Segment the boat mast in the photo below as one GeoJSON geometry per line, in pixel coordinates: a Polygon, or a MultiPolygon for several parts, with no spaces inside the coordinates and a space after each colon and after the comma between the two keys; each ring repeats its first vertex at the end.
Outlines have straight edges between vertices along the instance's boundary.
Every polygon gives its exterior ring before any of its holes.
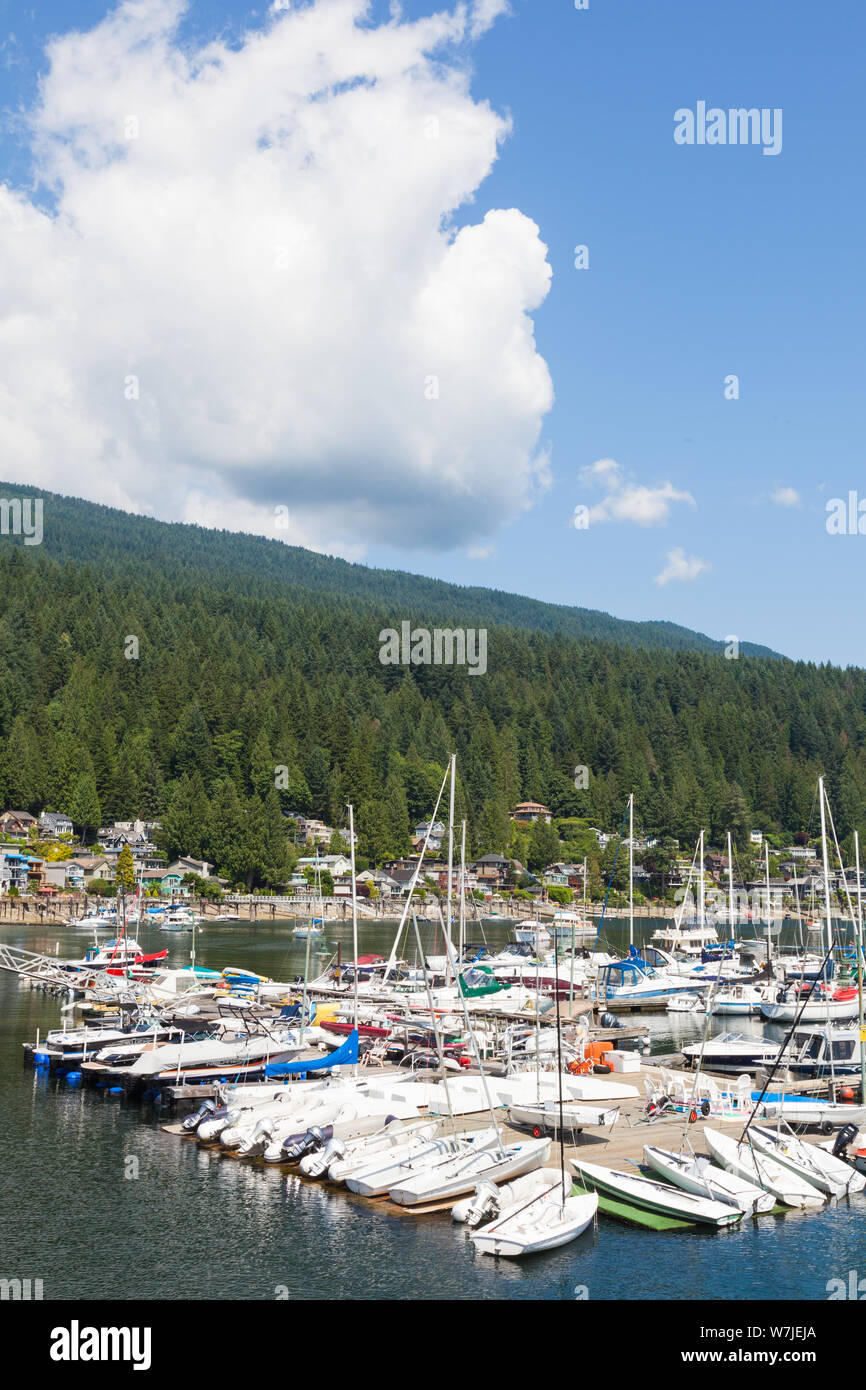
{"type": "Polygon", "coordinates": [[[699,903],[698,908],[699,928],[702,933],[704,929],[705,903],[704,858],[704,830],[702,829],[699,836],[698,851],[698,893],[699,903]]]}
{"type": "Polygon", "coordinates": [[[461,859],[459,901],[459,957],[462,962],[465,948],[465,900],[466,884],[465,880],[466,852],[466,820],[463,818],[461,826],[461,859]]]}
{"type": "Polygon", "coordinates": [[[634,842],[634,825],[633,821],[634,801],[634,793],[629,796],[629,942],[631,947],[634,942],[634,905],[633,882],[634,858],[633,854],[634,842]]]}
{"type": "Polygon", "coordinates": [[[734,924],[734,899],[733,876],[733,859],[732,840],[730,830],[727,834],[728,868],[729,892],[729,913],[731,932],[731,939],[733,940],[735,935],[734,924]]]}
{"type": "Polygon", "coordinates": [[[352,909],[354,970],[353,1001],[354,1029],[357,1033],[359,1028],[358,1009],[358,931],[355,858],[355,844],[353,810],[353,804],[348,804],[351,873],[352,881],[352,909]]]}
{"type": "Polygon", "coordinates": [[[830,895],[830,888],[826,828],[825,794],[823,775],[818,778],[820,806],[823,869],[824,879],[826,919],[826,948],[832,957],[833,937],[830,895]]]}
{"type": "Polygon", "coordinates": [[[767,961],[769,966],[771,959],[771,904],[770,889],[769,866],[769,848],[768,841],[765,840],[765,876],[767,908],[766,918],[767,922],[767,961]]]}
{"type": "Polygon", "coordinates": [[[861,1080],[861,1104],[866,1104],[866,1036],[864,1036],[864,1007],[862,974],[863,970],[863,955],[862,938],[863,930],[859,840],[859,832],[855,830],[854,835],[857,890],[856,939],[858,987],[858,1005],[860,1036],[861,1080]]]}
{"type": "Polygon", "coordinates": [[[447,933],[450,941],[452,926],[452,894],[454,819],[455,803],[456,753],[452,753],[450,763],[449,814],[448,837],[448,872],[446,910],[447,933]]]}

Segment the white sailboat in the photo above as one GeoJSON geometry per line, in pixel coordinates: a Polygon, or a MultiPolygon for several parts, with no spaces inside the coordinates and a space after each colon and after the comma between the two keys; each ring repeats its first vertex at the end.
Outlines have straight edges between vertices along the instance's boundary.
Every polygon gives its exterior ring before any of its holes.
{"type": "Polygon", "coordinates": [[[644,1145],[644,1162],[664,1180],[693,1194],[736,1205],[747,1216],[771,1210],[775,1204],[775,1198],[759,1186],[714,1164],[706,1156],[673,1152],[650,1145],[644,1145]]]}
{"type": "Polygon", "coordinates": [[[815,1186],[779,1163],[777,1159],[767,1156],[748,1143],[739,1141],[705,1125],[704,1137],[711,1154],[718,1165],[759,1186],[776,1197],[779,1202],[792,1207],[820,1207],[825,1199],[815,1186]]]}
{"type": "Polygon", "coordinates": [[[840,1196],[844,1194],[863,1190],[866,1185],[866,1177],[852,1169],[840,1159],[816,1146],[804,1143],[792,1135],[766,1127],[752,1124],[749,1128],[749,1135],[754,1146],[804,1178],[828,1196],[840,1196]]]}

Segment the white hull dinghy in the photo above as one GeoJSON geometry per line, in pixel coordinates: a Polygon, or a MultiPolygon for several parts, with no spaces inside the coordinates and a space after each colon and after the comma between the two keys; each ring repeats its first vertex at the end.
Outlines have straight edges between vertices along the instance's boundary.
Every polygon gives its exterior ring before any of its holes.
{"type": "MultiPolygon", "coordinates": [[[[537,1138],[548,1132],[558,1135],[560,1127],[560,1106],[555,1100],[543,1100],[537,1104],[519,1104],[510,1106],[506,1115],[510,1125],[529,1127],[537,1138]]],[[[612,1129],[618,1121],[619,1107],[597,1107],[566,1101],[561,1106],[561,1120],[564,1133],[578,1133],[585,1129],[612,1129]]]]}
{"type": "Polygon", "coordinates": [[[472,1196],[460,1199],[451,1209],[452,1220],[475,1229],[485,1222],[499,1218],[507,1207],[518,1205],[543,1192],[558,1182],[563,1185],[563,1197],[570,1195],[572,1184],[569,1176],[564,1183],[559,1168],[546,1167],[537,1169],[500,1186],[483,1179],[478,1183],[472,1196]]]}
{"type": "Polygon", "coordinates": [[[776,1023],[792,1023],[795,1019],[801,1024],[812,1022],[824,1023],[830,1020],[849,1020],[857,1014],[857,998],[840,1000],[832,999],[805,1002],[797,1001],[773,1003],[764,1001],[760,1007],[761,1014],[766,1021],[776,1023]]]}
{"type": "MultiPolygon", "coordinates": [[[[765,1096],[763,1101],[756,1107],[756,1113],[766,1119],[780,1119],[791,1126],[819,1127],[827,1134],[850,1123],[862,1127],[866,1122],[866,1106],[840,1102],[833,1102],[807,1096],[777,1093],[765,1096]]],[[[759,1092],[752,1097],[757,1101],[759,1092]]]]}
{"type": "Polygon", "coordinates": [[[645,1163],[661,1178],[686,1191],[718,1201],[734,1203],[746,1216],[771,1210],[775,1204],[775,1198],[763,1189],[731,1172],[718,1167],[703,1155],[675,1153],[647,1144],[643,1149],[645,1163]]]}
{"type": "Polygon", "coordinates": [[[450,1137],[442,1137],[429,1141],[418,1141],[410,1147],[415,1151],[409,1154],[401,1154],[400,1150],[375,1160],[370,1167],[347,1176],[344,1180],[349,1189],[363,1196],[372,1197],[383,1195],[396,1183],[438,1163],[442,1163],[498,1144],[498,1137],[494,1128],[483,1130],[469,1131],[450,1137]]]}
{"type": "Polygon", "coordinates": [[[412,1207],[442,1202],[472,1191],[481,1178],[497,1183],[526,1173],[544,1165],[550,1155],[551,1139],[533,1139],[528,1141],[502,1147],[498,1145],[479,1152],[459,1156],[441,1165],[435,1165],[400,1181],[388,1190],[391,1200],[402,1206],[412,1207]]]}
{"type": "Polygon", "coordinates": [[[560,1247],[577,1239],[594,1221],[598,1208],[598,1194],[574,1191],[574,1195],[564,1196],[562,1179],[557,1175],[557,1181],[539,1196],[518,1202],[504,1209],[499,1218],[471,1234],[473,1244],[479,1253],[510,1258],[520,1258],[560,1247]]]}
{"type": "Polygon", "coordinates": [[[309,1178],[323,1178],[327,1175],[329,1181],[340,1182],[345,1175],[368,1160],[373,1161],[410,1140],[426,1140],[432,1138],[438,1126],[436,1121],[415,1120],[407,1122],[394,1120],[371,1134],[346,1140],[336,1135],[320,1152],[304,1156],[299,1163],[300,1171],[309,1178]]]}
{"type": "Polygon", "coordinates": [[[691,1223],[704,1224],[719,1228],[734,1224],[741,1219],[743,1212],[731,1203],[700,1196],[641,1175],[614,1170],[582,1160],[572,1159],[571,1165],[586,1185],[613,1197],[628,1206],[637,1207],[666,1218],[691,1223]]]}
{"type": "Polygon", "coordinates": [[[793,1208],[823,1206],[824,1198],[817,1188],[800,1176],[747,1143],[741,1142],[710,1127],[704,1126],[704,1138],[712,1156],[718,1165],[763,1188],[774,1196],[778,1202],[793,1208]]]}
{"type": "Polygon", "coordinates": [[[866,1178],[852,1169],[840,1159],[811,1144],[806,1144],[792,1135],[778,1132],[765,1126],[751,1125],[749,1131],[755,1146],[783,1165],[792,1169],[828,1196],[839,1196],[863,1190],[866,1185],[866,1178]]]}

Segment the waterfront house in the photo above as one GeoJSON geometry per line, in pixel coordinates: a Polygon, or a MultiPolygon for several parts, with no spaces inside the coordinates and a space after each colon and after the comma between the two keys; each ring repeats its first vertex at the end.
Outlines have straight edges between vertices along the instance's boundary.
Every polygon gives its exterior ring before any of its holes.
{"type": "Polygon", "coordinates": [[[296,866],[298,870],[311,869],[315,871],[317,864],[320,872],[326,870],[331,874],[333,878],[340,877],[351,872],[351,859],[344,854],[328,854],[326,855],[305,857],[298,860],[296,866]]]}
{"type": "Polygon", "coordinates": [[[484,856],[474,862],[471,867],[476,879],[479,889],[495,889],[500,887],[506,882],[509,875],[511,865],[509,860],[500,854],[492,853],[484,856]]]}
{"type": "Polygon", "coordinates": [[[81,870],[82,878],[82,886],[86,892],[93,878],[104,879],[112,881],[114,877],[114,866],[104,855],[88,854],[80,854],[63,863],[74,865],[81,870]]]}

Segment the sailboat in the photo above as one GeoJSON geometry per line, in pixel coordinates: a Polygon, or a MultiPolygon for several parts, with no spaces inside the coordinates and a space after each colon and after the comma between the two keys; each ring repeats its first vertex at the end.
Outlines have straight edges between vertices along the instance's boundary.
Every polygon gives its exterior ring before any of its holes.
{"type": "Polygon", "coordinates": [[[818,1207],[823,1205],[824,1197],[813,1184],[748,1143],[739,1141],[710,1127],[704,1126],[704,1139],[715,1162],[722,1167],[771,1193],[779,1202],[792,1207],[818,1207]]]}
{"type": "Polygon", "coordinates": [[[773,1210],[775,1198],[758,1185],[715,1165],[707,1156],[673,1152],[646,1144],[643,1150],[645,1164],[664,1180],[693,1194],[736,1205],[746,1216],[773,1210]]]}
{"type": "MultiPolygon", "coordinates": [[[[566,1172],[564,1151],[565,1109],[563,1101],[560,1009],[558,993],[556,1001],[558,1112],[554,1122],[559,1137],[560,1171],[555,1181],[527,1200],[521,1196],[504,1208],[492,1223],[472,1233],[471,1238],[478,1252],[510,1258],[519,1258],[560,1247],[577,1239],[595,1220],[598,1208],[598,1196],[595,1192],[579,1191],[570,1184],[566,1172]]],[[[558,937],[554,934],[555,968],[558,973],[558,937]]]]}
{"type": "Polygon", "coordinates": [[[324,934],[324,900],[321,885],[320,860],[317,852],[315,864],[315,885],[318,894],[319,916],[315,916],[315,898],[311,900],[310,915],[308,922],[296,925],[294,929],[294,935],[299,938],[321,938],[324,934]]]}

